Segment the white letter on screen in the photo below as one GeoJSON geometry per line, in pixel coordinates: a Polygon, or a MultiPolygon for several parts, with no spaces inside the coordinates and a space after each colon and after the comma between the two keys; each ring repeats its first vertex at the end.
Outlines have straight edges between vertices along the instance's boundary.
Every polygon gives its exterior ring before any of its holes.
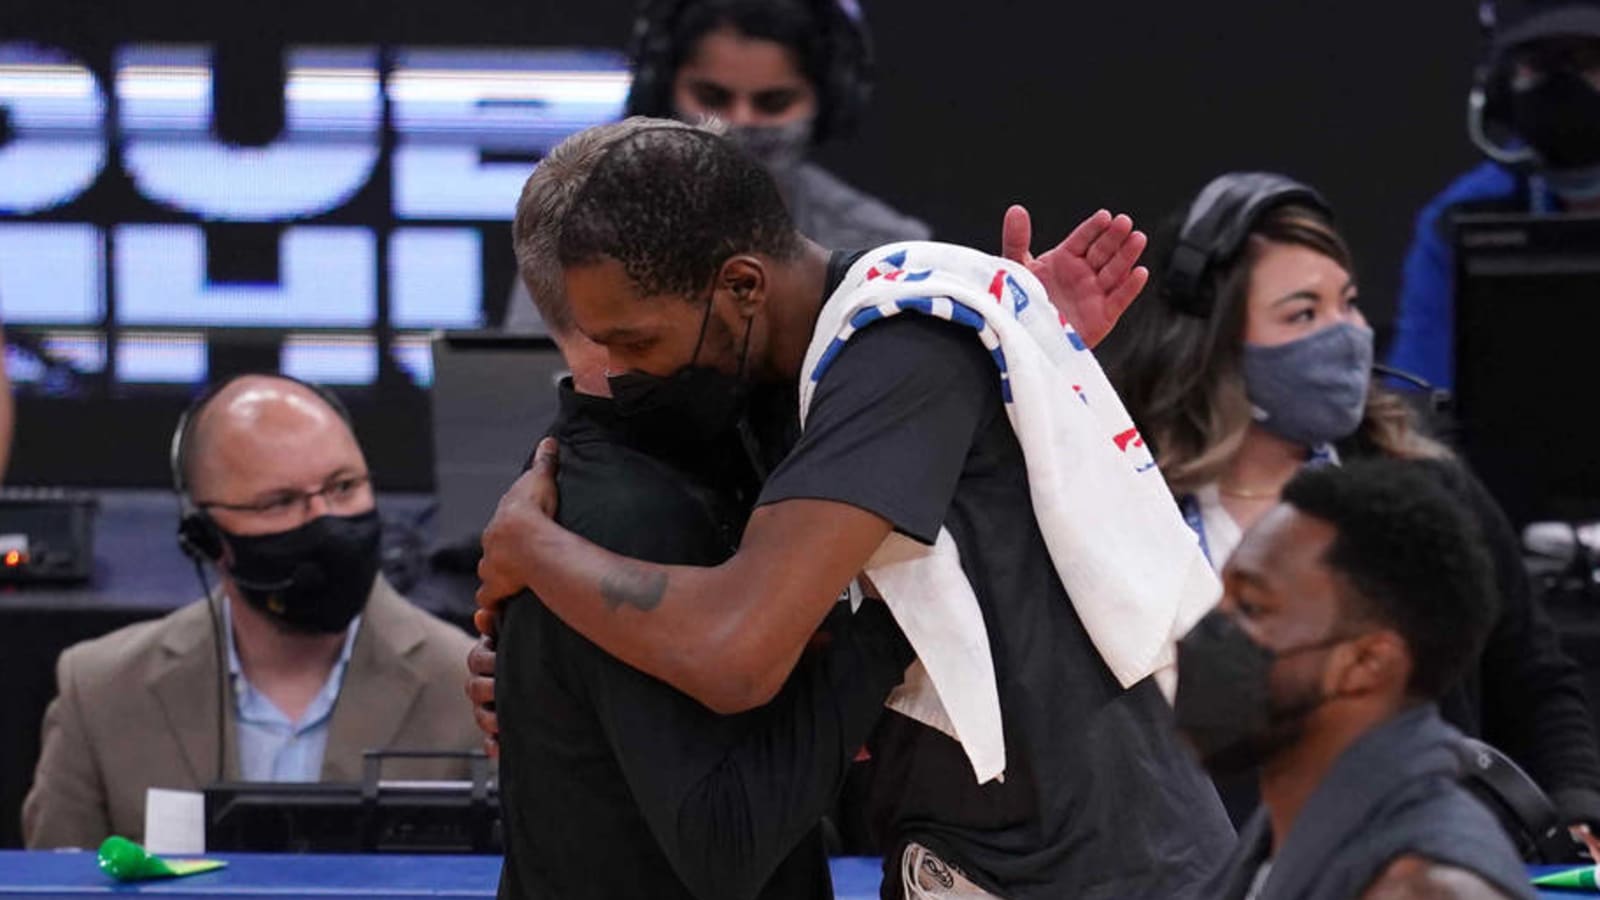
{"type": "Polygon", "coordinates": [[[625,57],[607,51],[458,50],[406,49],[399,51],[387,85],[398,139],[393,158],[395,212],[400,219],[511,220],[522,184],[533,167],[531,161],[574,132],[618,118],[630,83],[625,57]],[[485,152],[528,156],[530,162],[485,162],[485,152]]]}
{"type": "Polygon", "coordinates": [[[125,167],[144,196],[215,221],[272,221],[317,215],[341,206],[367,183],[378,157],[383,106],[374,50],[367,48],[292,49],[288,54],[284,132],[266,147],[247,147],[218,143],[213,133],[213,79],[208,48],[185,46],[137,46],[118,53],[116,81],[125,167]]]}
{"type": "Polygon", "coordinates": [[[0,321],[10,324],[73,325],[99,325],[103,316],[103,258],[100,232],[92,225],[58,223],[28,223],[24,224],[0,224],[0,321]]]}
{"type": "Polygon", "coordinates": [[[114,233],[118,325],[131,326],[371,327],[376,315],[376,253],[373,232],[363,227],[293,226],[285,228],[279,246],[279,284],[207,283],[204,234],[198,225],[118,225],[114,233]]]}
{"type": "Polygon", "coordinates": [[[390,273],[389,321],[396,328],[473,328],[482,325],[482,238],[476,228],[417,228],[397,228],[390,237],[389,266],[390,273]]]}
{"type": "Polygon", "coordinates": [[[12,137],[0,145],[0,213],[23,214],[36,212],[71,201],[92,183],[103,167],[106,155],[105,98],[91,71],[56,51],[21,43],[0,43],[0,106],[7,112],[12,137]]]}

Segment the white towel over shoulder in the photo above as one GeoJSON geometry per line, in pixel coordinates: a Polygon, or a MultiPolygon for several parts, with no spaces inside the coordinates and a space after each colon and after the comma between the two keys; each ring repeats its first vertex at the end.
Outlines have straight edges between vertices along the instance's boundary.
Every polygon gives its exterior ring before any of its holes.
{"type": "MultiPolygon", "coordinates": [[[[854,333],[890,315],[931,315],[969,328],[993,357],[1007,414],[1024,453],[1035,514],[1056,571],[1103,662],[1125,688],[1155,674],[1170,698],[1174,685],[1175,641],[1216,602],[1220,588],[1192,530],[1185,524],[1149,452],[1094,357],[1051,304],[1041,283],[1023,266],[960,246],[931,242],[904,242],[877,248],[859,259],[823,307],[806,358],[799,388],[802,425],[817,385],[854,333]]],[[[888,705],[961,741],[980,784],[1002,776],[1007,762],[992,655],[981,612],[949,533],[942,529],[933,547],[893,533],[868,563],[866,570],[920,658],[888,705]]]]}

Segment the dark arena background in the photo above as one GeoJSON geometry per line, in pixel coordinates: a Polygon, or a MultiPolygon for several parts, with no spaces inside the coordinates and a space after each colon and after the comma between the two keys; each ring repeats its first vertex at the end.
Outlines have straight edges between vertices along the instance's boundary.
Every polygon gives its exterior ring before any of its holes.
{"type": "MultiPolygon", "coordinates": [[[[502,316],[513,272],[508,228],[518,187],[533,160],[570,131],[617,116],[627,85],[628,0],[259,3],[11,0],[0,6],[0,298],[20,410],[11,484],[161,485],[165,445],[177,413],[206,379],[266,362],[334,387],[347,401],[385,489],[431,488],[427,334],[434,329],[490,327],[502,316]]],[[[941,239],[994,247],[1006,203],[1028,203],[1042,244],[1100,205],[1130,212],[1147,227],[1217,171],[1246,168],[1282,169],[1319,186],[1342,215],[1361,262],[1363,304],[1382,334],[1392,314],[1401,256],[1417,207],[1475,159],[1462,125],[1467,87],[1480,42],[1472,4],[1231,2],[1224,17],[1211,4],[1076,4],[994,0],[979,18],[969,3],[866,0],[877,51],[877,92],[861,133],[824,151],[823,164],[931,224],[941,239]]]]}

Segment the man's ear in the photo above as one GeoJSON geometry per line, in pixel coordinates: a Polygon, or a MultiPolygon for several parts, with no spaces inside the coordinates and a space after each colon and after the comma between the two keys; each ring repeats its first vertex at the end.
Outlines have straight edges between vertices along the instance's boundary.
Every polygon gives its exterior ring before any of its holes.
{"type": "Polygon", "coordinates": [[[715,287],[716,293],[725,293],[731,300],[742,317],[752,317],[767,302],[767,293],[770,285],[767,265],[758,257],[748,254],[738,254],[725,261],[719,270],[715,287]]]}
{"type": "Polygon", "coordinates": [[[1403,639],[1394,630],[1378,629],[1350,641],[1341,648],[1343,663],[1333,674],[1335,681],[1331,694],[1345,696],[1404,690],[1410,679],[1412,663],[1409,651],[1403,639]]]}

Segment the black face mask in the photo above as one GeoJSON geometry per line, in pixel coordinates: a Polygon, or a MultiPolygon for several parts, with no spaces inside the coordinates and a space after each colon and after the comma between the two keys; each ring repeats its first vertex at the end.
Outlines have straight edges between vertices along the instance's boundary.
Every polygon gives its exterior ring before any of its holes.
{"type": "Polygon", "coordinates": [[[1583,77],[1573,72],[1558,69],[1549,73],[1535,86],[1515,93],[1512,102],[1512,124],[1516,131],[1540,156],[1547,167],[1557,170],[1583,169],[1600,166],[1600,93],[1583,77]]]}
{"type": "Polygon", "coordinates": [[[1177,726],[1193,746],[1207,769],[1218,776],[1251,770],[1302,735],[1306,718],[1326,700],[1317,686],[1307,686],[1289,698],[1274,698],[1270,679],[1275,661],[1341,643],[1349,637],[1334,637],[1276,652],[1253,641],[1229,615],[1213,609],[1178,644],[1178,686],[1174,706],[1177,726]]]}
{"type": "Polygon", "coordinates": [[[686,440],[703,440],[731,433],[746,413],[752,388],[744,376],[751,332],[751,319],[747,321],[737,372],[732,374],[696,365],[710,317],[711,303],[709,299],[691,362],[668,377],[634,371],[607,377],[615,408],[637,439],[663,445],[686,440]]]}
{"type": "Polygon", "coordinates": [[[379,568],[381,526],[376,510],[347,517],[323,515],[289,531],[252,537],[222,533],[232,555],[227,570],[246,602],[286,628],[295,632],[324,634],[342,632],[365,606],[379,568]]]}

